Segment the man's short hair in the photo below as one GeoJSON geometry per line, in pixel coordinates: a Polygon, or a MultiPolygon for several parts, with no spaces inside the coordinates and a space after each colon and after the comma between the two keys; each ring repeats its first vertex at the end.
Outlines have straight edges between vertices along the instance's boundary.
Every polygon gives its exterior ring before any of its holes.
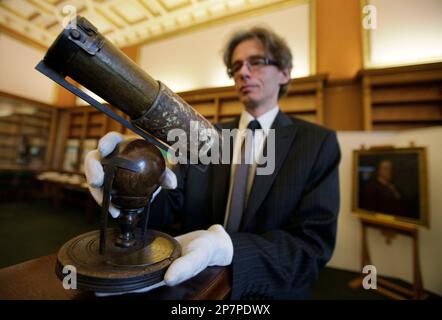
{"type": "MultiPolygon", "coordinates": [[[[268,28],[254,26],[250,29],[238,31],[231,36],[225,47],[223,55],[223,61],[227,68],[231,68],[231,60],[234,49],[242,42],[247,40],[254,39],[258,40],[263,46],[265,54],[267,55],[278,63],[277,67],[281,70],[287,69],[292,70],[292,53],[285,40],[268,28]]],[[[280,85],[280,89],[278,95],[278,99],[287,93],[290,82],[290,79],[286,84],[280,85]]]]}

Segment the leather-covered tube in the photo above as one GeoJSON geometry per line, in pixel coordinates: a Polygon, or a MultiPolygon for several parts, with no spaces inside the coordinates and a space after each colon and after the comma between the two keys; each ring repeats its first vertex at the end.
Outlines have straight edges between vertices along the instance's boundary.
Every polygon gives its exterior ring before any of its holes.
{"type": "Polygon", "coordinates": [[[217,139],[221,139],[211,123],[185,102],[182,98],[177,95],[165,85],[159,81],[160,89],[157,98],[148,110],[140,117],[131,121],[134,125],[147,131],[163,142],[169,145],[175,141],[168,141],[168,134],[174,129],[182,129],[181,134],[172,135],[172,137],[180,137],[185,133],[185,139],[183,139],[187,153],[193,154],[195,160],[198,156],[198,152],[205,146],[208,147],[217,139]],[[201,139],[201,137],[207,137],[207,139],[201,139]]]}
{"type": "Polygon", "coordinates": [[[44,59],[45,63],[64,76],[68,76],[126,114],[131,118],[136,118],[140,116],[148,109],[155,99],[159,90],[158,83],[102,35],[98,31],[89,21],[82,17],[76,17],[77,23],[63,30],[48,50],[44,59]]]}
{"type": "Polygon", "coordinates": [[[192,153],[198,157],[198,152],[203,146],[213,142],[214,138],[221,139],[214,126],[206,119],[176,94],[164,85],[151,77],[102,35],[98,31],[89,21],[77,15],[76,22],[63,30],[48,50],[44,59],[45,64],[63,76],[68,76],[106,101],[130,117],[132,123],[168,145],[172,143],[167,138],[168,132],[173,129],[180,129],[187,134],[188,146],[187,157],[192,153]],[[192,122],[197,124],[197,131],[192,134],[199,134],[206,129],[216,133],[216,137],[198,142],[198,150],[190,148],[190,136],[192,132],[192,122]]]}

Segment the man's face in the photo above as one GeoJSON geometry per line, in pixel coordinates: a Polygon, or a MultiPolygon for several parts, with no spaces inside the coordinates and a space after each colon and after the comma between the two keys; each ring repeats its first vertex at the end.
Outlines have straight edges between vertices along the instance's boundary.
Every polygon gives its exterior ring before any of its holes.
{"type": "MultiPolygon", "coordinates": [[[[275,65],[264,65],[252,70],[248,68],[247,63],[243,63],[242,67],[234,76],[235,88],[239,96],[240,101],[248,108],[256,108],[262,106],[274,106],[277,102],[280,85],[288,82],[290,76],[288,70],[281,71],[275,65]]],[[[232,65],[237,62],[244,62],[253,57],[266,57],[264,49],[260,41],[254,39],[250,39],[242,42],[237,45],[232,54],[231,63],[232,65]]],[[[272,55],[267,57],[273,59],[272,55]]]]}
{"type": "Polygon", "coordinates": [[[387,181],[390,181],[392,178],[392,164],[391,162],[387,160],[384,160],[380,162],[378,172],[379,177],[387,181]]]}

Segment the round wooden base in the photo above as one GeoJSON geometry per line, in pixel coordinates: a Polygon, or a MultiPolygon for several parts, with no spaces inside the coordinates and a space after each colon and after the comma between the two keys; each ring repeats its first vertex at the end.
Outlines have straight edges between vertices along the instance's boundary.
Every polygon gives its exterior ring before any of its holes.
{"type": "Polygon", "coordinates": [[[96,291],[94,292],[110,293],[130,291],[149,286],[162,281],[168,267],[181,253],[181,249],[177,241],[170,236],[159,231],[147,230],[143,238],[138,232],[135,245],[129,248],[122,248],[115,245],[115,241],[119,234],[119,230],[108,229],[105,254],[99,255],[99,240],[100,232],[97,230],[80,235],[70,240],[62,246],[57,255],[56,273],[60,280],[64,279],[75,266],[77,285],[78,289],[96,291]]]}

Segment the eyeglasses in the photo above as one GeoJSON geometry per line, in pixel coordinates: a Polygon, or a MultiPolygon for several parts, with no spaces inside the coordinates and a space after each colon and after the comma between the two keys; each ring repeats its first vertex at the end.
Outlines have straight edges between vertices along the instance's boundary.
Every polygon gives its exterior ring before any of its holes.
{"type": "Polygon", "coordinates": [[[257,56],[253,56],[243,61],[238,61],[236,62],[227,69],[227,72],[230,78],[234,77],[241,69],[244,63],[245,63],[249,71],[253,72],[263,67],[264,66],[270,65],[279,66],[278,62],[267,57],[257,56]]]}

